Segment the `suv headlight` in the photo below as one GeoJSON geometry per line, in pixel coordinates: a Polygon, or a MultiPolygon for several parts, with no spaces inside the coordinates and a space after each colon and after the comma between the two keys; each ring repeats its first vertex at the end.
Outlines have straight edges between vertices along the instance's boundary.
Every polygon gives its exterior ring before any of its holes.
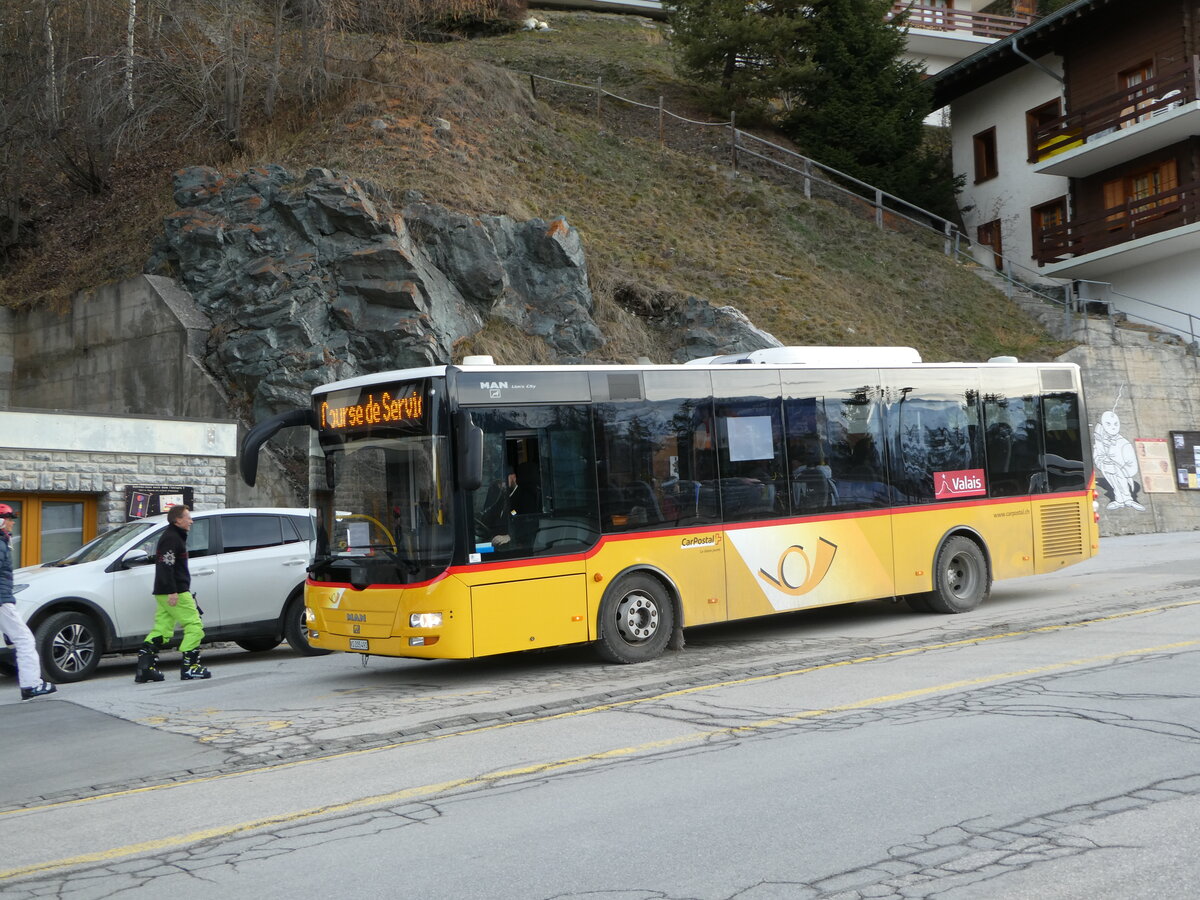
{"type": "Polygon", "coordinates": [[[12,593],[15,594],[20,592],[29,587],[29,584],[14,584],[12,588],[12,593]]]}

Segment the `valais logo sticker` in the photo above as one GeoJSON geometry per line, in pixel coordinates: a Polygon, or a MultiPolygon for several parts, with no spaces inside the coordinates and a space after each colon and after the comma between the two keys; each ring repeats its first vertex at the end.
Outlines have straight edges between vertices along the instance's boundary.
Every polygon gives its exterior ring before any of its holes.
{"type": "Polygon", "coordinates": [[[935,498],[939,500],[982,495],[986,493],[984,470],[980,469],[934,472],[935,498]]]}

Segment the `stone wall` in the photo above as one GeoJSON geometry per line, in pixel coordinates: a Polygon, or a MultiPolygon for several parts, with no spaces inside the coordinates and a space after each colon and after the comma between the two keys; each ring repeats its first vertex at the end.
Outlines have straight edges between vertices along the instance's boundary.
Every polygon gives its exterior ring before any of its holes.
{"type": "Polygon", "coordinates": [[[0,448],[0,494],[23,492],[98,494],[98,531],[103,532],[126,521],[125,492],[126,485],[186,485],[193,488],[195,508],[200,509],[217,509],[227,505],[225,471],[225,459],[220,456],[204,456],[164,454],[124,454],[96,452],[43,451],[0,448]]]}

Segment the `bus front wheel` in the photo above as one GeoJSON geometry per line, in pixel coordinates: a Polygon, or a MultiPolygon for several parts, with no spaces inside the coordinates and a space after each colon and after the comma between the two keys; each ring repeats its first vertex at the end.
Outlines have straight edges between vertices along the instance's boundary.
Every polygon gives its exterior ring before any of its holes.
{"type": "Polygon", "coordinates": [[[674,628],[675,609],[661,582],[649,575],[636,573],[622,578],[611,587],[602,601],[599,618],[597,649],[600,656],[610,662],[626,664],[648,661],[659,656],[665,648],[674,628]]]}
{"type": "Polygon", "coordinates": [[[944,543],[937,553],[934,570],[934,590],[925,597],[931,611],[942,613],[963,613],[977,608],[990,593],[991,577],[988,565],[980,546],[968,538],[961,536],[953,536],[944,543]]]}

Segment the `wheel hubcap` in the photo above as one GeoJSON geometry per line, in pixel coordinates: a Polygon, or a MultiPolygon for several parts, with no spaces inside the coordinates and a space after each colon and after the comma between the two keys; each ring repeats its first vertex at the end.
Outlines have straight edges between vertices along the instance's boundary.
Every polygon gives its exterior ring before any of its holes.
{"type": "Polygon", "coordinates": [[[952,593],[957,597],[961,598],[970,596],[975,592],[978,575],[973,560],[964,554],[958,554],[952,558],[947,570],[947,582],[952,593]]]}
{"type": "Polygon", "coordinates": [[[622,599],[617,610],[617,623],[618,631],[627,642],[634,643],[645,641],[654,635],[657,630],[659,621],[659,612],[656,604],[652,599],[641,593],[631,593],[622,599]]]}
{"type": "Polygon", "coordinates": [[[76,673],[84,670],[90,663],[95,653],[95,642],[89,630],[81,625],[73,624],[60,631],[54,638],[52,648],[52,656],[55,664],[64,672],[76,673]]]}

